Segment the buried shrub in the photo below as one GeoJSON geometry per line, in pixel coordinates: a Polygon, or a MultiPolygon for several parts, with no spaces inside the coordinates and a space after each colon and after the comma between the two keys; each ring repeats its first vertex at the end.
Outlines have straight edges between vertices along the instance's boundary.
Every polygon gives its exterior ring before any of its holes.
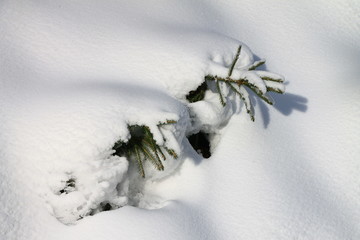
{"type": "MultiPolygon", "coordinates": [[[[211,84],[214,86],[213,91],[219,95],[219,99],[222,106],[226,106],[229,96],[234,95],[238,96],[244,103],[245,108],[252,121],[255,121],[254,114],[253,105],[250,99],[249,90],[256,94],[259,98],[273,106],[273,101],[267,93],[272,92],[283,94],[285,90],[283,77],[277,74],[267,71],[255,70],[260,66],[264,64],[265,60],[256,61],[246,66],[237,68],[236,65],[239,59],[242,47],[241,44],[238,48],[234,58],[228,68],[228,72],[226,77],[209,74],[205,76],[204,81],[196,90],[190,91],[186,98],[191,103],[204,100],[206,93],[210,88],[211,84]]],[[[130,133],[130,138],[127,142],[121,141],[116,142],[113,148],[115,151],[114,155],[125,156],[129,161],[133,161],[137,164],[140,175],[145,178],[144,161],[148,160],[157,170],[162,171],[165,169],[162,161],[166,160],[165,152],[174,159],[178,157],[177,153],[172,149],[167,148],[165,144],[166,140],[164,138],[164,144],[160,145],[156,142],[152,133],[149,127],[145,125],[129,125],[128,129],[130,133]]],[[[188,137],[190,143],[197,152],[202,154],[206,158],[210,157],[210,144],[207,138],[207,133],[203,132],[199,128],[199,132],[188,137]]],[[[168,120],[163,123],[158,124],[159,129],[163,125],[176,123],[176,121],[168,120]]]]}

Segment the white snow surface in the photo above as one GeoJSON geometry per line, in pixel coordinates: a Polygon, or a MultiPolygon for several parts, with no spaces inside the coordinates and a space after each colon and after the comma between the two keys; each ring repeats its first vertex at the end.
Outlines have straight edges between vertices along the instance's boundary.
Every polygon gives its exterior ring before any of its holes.
{"type": "Polygon", "coordinates": [[[263,0],[133,1],[109,0],[98,1],[0,0],[0,239],[284,239],[360,239],[360,76],[360,5],[358,1],[267,1],[263,0]],[[287,83],[286,95],[271,95],[275,100],[274,108],[257,99],[255,108],[256,123],[251,122],[241,105],[232,100],[224,109],[219,102],[218,95],[208,92],[203,101],[187,105],[185,95],[200,85],[207,73],[225,77],[239,43],[243,45],[237,68],[241,69],[264,56],[268,62],[259,70],[270,70],[285,76],[287,83]],[[165,162],[165,172],[159,172],[146,165],[147,179],[141,180],[124,157],[112,156],[111,148],[116,141],[129,139],[127,124],[145,124],[150,127],[157,142],[162,143],[164,135],[168,146],[181,153],[179,159],[165,162]],[[184,135],[200,130],[216,133],[212,140],[212,156],[208,159],[197,156],[184,135]],[[103,202],[114,204],[121,208],[77,219],[98,207],[103,202]],[[58,194],[69,179],[76,179],[76,189],[68,194],[58,194]],[[178,121],[174,125],[158,128],[156,124],[166,119],[178,121]],[[197,123],[189,123],[195,118],[197,123]]]}

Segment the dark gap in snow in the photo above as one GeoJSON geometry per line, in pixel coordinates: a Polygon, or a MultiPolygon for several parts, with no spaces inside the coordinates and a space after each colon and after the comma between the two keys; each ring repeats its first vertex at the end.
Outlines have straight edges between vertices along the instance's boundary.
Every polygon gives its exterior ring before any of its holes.
{"type": "Polygon", "coordinates": [[[196,152],[200,154],[205,158],[209,158],[211,156],[210,149],[209,135],[208,134],[201,131],[197,133],[189,136],[187,137],[190,143],[196,152]]]}
{"type": "Polygon", "coordinates": [[[101,206],[103,208],[100,210],[104,211],[108,211],[112,209],[112,207],[110,203],[107,203],[101,206]]]}
{"type": "Polygon", "coordinates": [[[206,81],[204,81],[196,90],[190,91],[186,98],[190,103],[200,101],[204,99],[205,93],[208,88],[206,81]]]}
{"type": "Polygon", "coordinates": [[[145,139],[146,133],[145,135],[145,130],[146,126],[133,125],[129,125],[128,128],[131,136],[127,143],[120,140],[116,142],[113,148],[115,151],[115,155],[120,156],[120,157],[125,156],[135,148],[135,146],[140,145],[140,143],[145,139]]]}
{"type": "Polygon", "coordinates": [[[60,194],[64,194],[63,193],[67,194],[75,190],[75,180],[74,178],[70,178],[70,179],[66,181],[65,186],[64,188],[59,191],[60,194]]]}
{"type": "Polygon", "coordinates": [[[89,215],[92,216],[100,212],[108,211],[118,208],[118,206],[110,204],[109,202],[105,201],[103,202],[102,202],[95,208],[90,211],[89,215]]]}

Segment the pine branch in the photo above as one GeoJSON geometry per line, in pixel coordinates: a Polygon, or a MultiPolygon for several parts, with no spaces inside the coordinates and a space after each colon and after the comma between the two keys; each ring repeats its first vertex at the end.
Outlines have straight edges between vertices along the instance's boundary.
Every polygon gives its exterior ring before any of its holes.
{"type": "Polygon", "coordinates": [[[249,98],[247,100],[245,97],[239,90],[237,90],[235,86],[232,86],[234,85],[230,83],[229,85],[232,90],[237,94],[239,95],[240,99],[244,102],[246,110],[250,117],[252,121],[255,121],[254,115],[252,110],[251,107],[251,102],[249,98]]]}
{"type": "Polygon", "coordinates": [[[177,159],[178,157],[178,156],[174,150],[172,149],[170,149],[166,147],[163,148],[167,151],[167,153],[173,157],[173,158],[177,159]]]}
{"type": "Polygon", "coordinates": [[[249,71],[254,70],[258,67],[264,64],[265,64],[265,59],[261,59],[261,60],[254,62],[248,69],[249,71]]]}
{"type": "Polygon", "coordinates": [[[156,148],[158,152],[159,152],[161,156],[164,161],[166,160],[166,156],[164,154],[161,149],[161,146],[160,148],[157,144],[156,147],[156,148]]]}
{"type": "Polygon", "coordinates": [[[261,77],[262,79],[263,80],[276,82],[281,83],[285,82],[284,81],[283,79],[277,79],[269,77],[261,77]]]}
{"type": "Polygon", "coordinates": [[[216,84],[217,90],[219,94],[221,104],[224,106],[226,105],[226,104],[223,97],[220,87],[220,84],[218,80],[217,79],[216,84]]]}
{"type": "Polygon", "coordinates": [[[145,149],[150,149],[152,152],[153,153],[152,156],[154,155],[158,163],[160,162],[161,165],[161,160],[158,154],[157,150],[156,143],[150,142],[147,140],[145,139],[143,140],[145,144],[144,145],[144,149],[146,145],[148,147],[145,149]]]}
{"type": "Polygon", "coordinates": [[[160,160],[156,159],[156,157],[154,157],[154,155],[150,152],[148,148],[144,146],[144,147],[141,148],[141,149],[144,154],[147,160],[148,158],[151,162],[159,171],[164,170],[164,168],[160,160]]]}
{"type": "Polygon", "coordinates": [[[159,127],[164,125],[168,125],[177,123],[177,121],[175,120],[168,120],[168,119],[164,122],[159,122],[157,126],[159,126],[159,127]]]}
{"type": "Polygon", "coordinates": [[[241,51],[241,47],[243,46],[239,45],[239,47],[238,47],[236,55],[229,69],[228,76],[231,77],[232,73],[237,61],[238,61],[239,56],[241,51]]]}
{"type": "Polygon", "coordinates": [[[223,106],[227,105],[226,104],[225,99],[221,91],[220,86],[220,82],[224,83],[230,90],[240,97],[241,100],[244,101],[245,107],[252,120],[254,121],[253,107],[249,97],[246,89],[240,87],[245,86],[252,91],[261,99],[267,103],[273,106],[273,102],[270,97],[266,95],[266,92],[284,93],[285,89],[283,83],[283,78],[279,75],[265,71],[252,71],[265,63],[265,60],[260,60],[255,62],[249,66],[247,72],[244,72],[239,79],[235,79],[231,77],[235,67],[236,63],[239,58],[241,50],[241,45],[240,45],[229,69],[227,78],[217,76],[209,75],[205,76],[205,82],[214,81],[216,85],[216,90],[219,95],[220,101],[223,106]],[[239,90],[233,85],[239,86],[239,90]],[[246,96],[244,95],[246,92],[246,96]]]}
{"type": "Polygon", "coordinates": [[[267,87],[267,91],[270,92],[275,92],[281,94],[285,93],[281,90],[277,88],[269,87],[267,87]]]}
{"type": "Polygon", "coordinates": [[[145,176],[145,172],[143,166],[143,165],[140,154],[139,149],[139,148],[136,144],[134,148],[135,152],[138,165],[138,167],[140,174],[144,179],[145,176]]]}

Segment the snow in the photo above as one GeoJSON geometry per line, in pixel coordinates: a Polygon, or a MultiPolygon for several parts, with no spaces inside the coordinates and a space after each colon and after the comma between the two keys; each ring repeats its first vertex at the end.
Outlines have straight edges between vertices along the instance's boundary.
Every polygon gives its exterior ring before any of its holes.
{"type": "MultiPolygon", "coordinates": [[[[265,239],[360,239],[360,164],[359,133],[360,105],[359,78],[360,6],[357,1],[306,1],[298,2],[262,1],[160,1],[155,4],[149,1],[40,1],[4,0],[0,3],[0,176],[0,239],[265,239]],[[250,65],[264,57],[268,61],[253,75],[284,79],[280,76],[266,71],[281,73],[287,80],[286,95],[271,94],[276,103],[272,108],[249,94],[255,105],[255,123],[250,120],[238,99],[227,95],[226,107],[221,106],[218,95],[208,91],[203,101],[188,104],[185,99],[186,93],[197,88],[208,73],[224,78],[240,44],[243,48],[232,77],[238,77],[250,65]],[[166,144],[180,154],[179,159],[164,161],[165,171],[159,173],[147,162],[145,179],[140,179],[134,166],[123,157],[112,156],[111,148],[116,141],[129,139],[128,124],[148,125],[160,145],[166,137],[166,144]],[[200,130],[212,133],[212,157],[204,160],[190,146],[185,136],[200,130]],[[100,213],[101,205],[108,202],[120,208],[100,213]],[[160,127],[156,124],[167,119],[178,123],[160,127]],[[75,188],[69,185],[69,179],[76,179],[75,188]],[[64,187],[69,194],[58,194],[64,187]],[[96,214],[87,217],[89,210],[96,214]]],[[[265,86],[282,88],[282,84],[256,79],[255,83],[265,91],[265,86]]]]}

